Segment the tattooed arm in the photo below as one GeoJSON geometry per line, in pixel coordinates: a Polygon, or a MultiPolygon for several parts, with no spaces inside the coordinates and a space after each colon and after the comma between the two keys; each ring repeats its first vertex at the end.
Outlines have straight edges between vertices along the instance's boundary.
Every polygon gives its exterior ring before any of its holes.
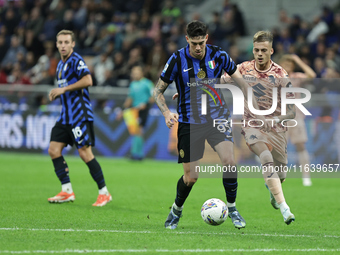
{"type": "Polygon", "coordinates": [[[165,119],[166,124],[170,129],[178,120],[178,115],[179,114],[170,112],[170,111],[165,101],[164,92],[167,88],[170,85],[166,83],[163,80],[159,79],[156,85],[154,90],[153,95],[155,101],[162,113],[165,119]]]}

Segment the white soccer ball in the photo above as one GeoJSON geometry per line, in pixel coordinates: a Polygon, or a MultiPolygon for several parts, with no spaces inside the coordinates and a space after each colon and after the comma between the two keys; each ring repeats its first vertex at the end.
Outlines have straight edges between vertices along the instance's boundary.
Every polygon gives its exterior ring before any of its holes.
{"type": "Polygon", "coordinates": [[[221,200],[216,198],[212,198],[204,202],[201,209],[201,214],[202,218],[207,224],[216,226],[221,224],[227,219],[228,215],[228,208],[226,204],[221,200]]]}

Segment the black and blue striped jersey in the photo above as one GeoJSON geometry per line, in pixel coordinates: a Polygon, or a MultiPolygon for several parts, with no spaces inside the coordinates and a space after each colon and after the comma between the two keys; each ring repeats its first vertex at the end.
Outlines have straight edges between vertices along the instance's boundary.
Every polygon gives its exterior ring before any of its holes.
{"type": "Polygon", "coordinates": [[[195,124],[202,124],[214,119],[227,119],[230,114],[222,93],[219,89],[215,89],[215,84],[219,83],[220,78],[224,71],[231,75],[237,70],[237,66],[227,53],[217,46],[210,45],[206,45],[206,54],[202,60],[192,57],[189,53],[189,45],[177,51],[170,57],[160,77],[163,81],[169,84],[175,81],[176,86],[178,93],[178,102],[177,109],[179,116],[179,122],[195,124]],[[203,94],[207,94],[207,115],[201,115],[201,100],[203,94]]]}
{"type": "MultiPolygon", "coordinates": [[[[88,88],[83,89],[69,92],[66,92],[60,96],[61,103],[62,107],[61,114],[57,121],[63,124],[69,124],[73,125],[79,122],[88,121],[93,121],[93,113],[90,100],[88,88]]],[[[90,74],[90,72],[82,57],[78,53],[73,52],[68,59],[64,63],[61,59],[57,66],[56,72],[58,87],[65,87],[73,84],[80,80],[83,76],[90,74]]]]}

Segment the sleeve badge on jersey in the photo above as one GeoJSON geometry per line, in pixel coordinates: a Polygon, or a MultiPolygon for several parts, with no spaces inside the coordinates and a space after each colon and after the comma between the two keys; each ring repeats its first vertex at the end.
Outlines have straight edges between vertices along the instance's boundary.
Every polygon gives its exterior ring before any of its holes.
{"type": "Polygon", "coordinates": [[[79,70],[83,69],[88,68],[86,64],[81,60],[80,62],[79,60],[79,64],[77,69],[79,70]]]}
{"type": "Polygon", "coordinates": [[[214,69],[216,65],[214,60],[208,62],[210,68],[213,69],[214,69]]]}
{"type": "Polygon", "coordinates": [[[166,71],[169,65],[167,64],[169,63],[167,63],[164,68],[162,72],[163,75],[166,71]]]}

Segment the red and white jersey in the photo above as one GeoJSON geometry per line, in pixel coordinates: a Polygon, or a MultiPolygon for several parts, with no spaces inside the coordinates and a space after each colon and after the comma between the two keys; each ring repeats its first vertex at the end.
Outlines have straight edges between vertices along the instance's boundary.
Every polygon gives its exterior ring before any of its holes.
{"type": "MultiPolygon", "coordinates": [[[[257,100],[258,105],[260,110],[267,110],[271,108],[273,103],[273,88],[276,87],[277,89],[277,103],[275,111],[271,114],[264,117],[267,119],[273,119],[274,116],[281,116],[281,88],[286,87],[292,86],[288,78],[287,72],[280,66],[272,61],[270,66],[267,70],[263,71],[257,69],[255,65],[255,60],[244,62],[238,65],[238,69],[247,83],[253,88],[253,92],[257,100]]],[[[248,107],[248,104],[245,100],[245,109],[243,118],[247,123],[249,120],[256,119],[255,115],[251,113],[248,107]]],[[[274,128],[276,132],[283,132],[288,129],[279,124],[274,124],[274,128]]],[[[221,78],[222,78],[221,82],[231,83],[231,78],[225,73],[221,78]]],[[[294,93],[287,93],[286,98],[290,99],[295,98],[294,93]]],[[[252,122],[251,125],[257,125],[252,122]]]]}

